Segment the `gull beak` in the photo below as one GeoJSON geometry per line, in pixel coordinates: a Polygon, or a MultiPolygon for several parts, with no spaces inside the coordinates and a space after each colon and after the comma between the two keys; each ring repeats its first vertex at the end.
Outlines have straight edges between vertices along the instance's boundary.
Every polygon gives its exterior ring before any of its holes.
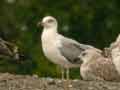
{"type": "Polygon", "coordinates": [[[42,22],[38,22],[37,25],[37,27],[42,26],[44,26],[44,23],[42,22]]]}

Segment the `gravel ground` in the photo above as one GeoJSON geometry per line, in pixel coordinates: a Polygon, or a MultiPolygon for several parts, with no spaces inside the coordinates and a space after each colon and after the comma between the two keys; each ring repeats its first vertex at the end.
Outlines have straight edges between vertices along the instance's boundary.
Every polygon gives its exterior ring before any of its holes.
{"type": "MultiPolygon", "coordinates": [[[[0,76],[0,90],[64,90],[63,85],[61,81],[62,80],[57,79],[47,78],[40,78],[36,75],[31,76],[27,75],[15,75],[7,73],[1,73],[0,76]]],[[[116,82],[112,82],[98,81],[91,81],[75,80],[70,81],[72,82],[73,87],[68,90],[120,90],[120,83],[116,82]]]]}

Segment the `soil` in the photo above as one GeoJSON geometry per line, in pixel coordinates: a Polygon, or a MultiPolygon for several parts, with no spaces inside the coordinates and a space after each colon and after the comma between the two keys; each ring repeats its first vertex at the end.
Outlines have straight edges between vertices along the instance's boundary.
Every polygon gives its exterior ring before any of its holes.
{"type": "MultiPolygon", "coordinates": [[[[0,90],[64,90],[64,86],[62,81],[59,79],[51,78],[47,77],[45,78],[39,77],[36,75],[31,76],[29,75],[18,75],[7,73],[0,73],[0,90]]],[[[75,79],[77,80],[71,80],[72,87],[68,89],[71,90],[120,90],[120,82],[114,82],[98,81],[87,81],[79,80],[75,79]]]]}

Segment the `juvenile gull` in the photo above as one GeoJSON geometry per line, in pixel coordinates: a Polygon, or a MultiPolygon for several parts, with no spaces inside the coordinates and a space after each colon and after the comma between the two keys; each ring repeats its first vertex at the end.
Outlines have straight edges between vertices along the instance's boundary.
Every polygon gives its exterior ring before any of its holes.
{"type": "Polygon", "coordinates": [[[18,60],[19,58],[18,50],[18,46],[17,46],[14,44],[10,42],[6,41],[1,38],[0,39],[0,56],[3,57],[8,57],[6,56],[10,57],[14,58],[12,59],[18,60]]]}
{"type": "Polygon", "coordinates": [[[110,50],[110,51],[112,58],[114,64],[116,68],[120,75],[120,34],[119,34],[115,42],[112,43],[109,48],[110,50]]]}
{"type": "MultiPolygon", "coordinates": [[[[58,30],[58,25],[57,21],[54,17],[50,16],[47,16],[42,19],[42,22],[39,22],[38,25],[39,27],[40,24],[44,27],[43,30],[41,38],[42,42],[42,45],[43,51],[46,57],[51,61],[56,64],[60,65],[61,68],[65,68],[66,70],[66,77],[68,82],[69,78],[69,68],[81,67],[80,66],[81,62],[82,63],[80,59],[79,61],[79,57],[78,57],[81,52],[82,51],[88,48],[93,48],[93,47],[88,45],[80,44],[76,41],[65,37],[59,34],[57,28],[58,30]]],[[[62,81],[64,78],[64,69],[62,69],[62,81]]]]}
{"type": "Polygon", "coordinates": [[[99,80],[114,81],[120,81],[120,76],[111,58],[107,58],[102,55],[102,53],[97,51],[93,49],[86,49],[86,50],[82,52],[80,56],[79,56],[80,58],[83,62],[81,65],[80,69],[81,75],[84,81],[85,80],[99,80]]]}

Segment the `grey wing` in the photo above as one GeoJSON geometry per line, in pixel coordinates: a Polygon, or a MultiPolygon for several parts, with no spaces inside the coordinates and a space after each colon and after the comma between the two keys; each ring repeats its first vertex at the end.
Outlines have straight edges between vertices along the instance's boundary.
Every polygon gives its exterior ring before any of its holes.
{"type": "Polygon", "coordinates": [[[81,44],[80,44],[77,42],[71,39],[63,38],[61,40],[61,45],[62,43],[61,47],[58,48],[61,54],[68,60],[70,60],[68,61],[74,64],[81,64],[82,62],[79,57],[80,53],[86,49],[91,48],[92,48],[92,46],[81,44]]]}

